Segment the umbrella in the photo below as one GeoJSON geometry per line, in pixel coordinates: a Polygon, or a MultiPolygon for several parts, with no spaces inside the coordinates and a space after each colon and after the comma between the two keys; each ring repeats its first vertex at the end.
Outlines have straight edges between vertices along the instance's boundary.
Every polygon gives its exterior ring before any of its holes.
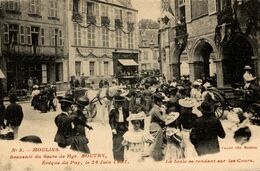
{"type": "Polygon", "coordinates": [[[0,68],[0,79],[5,78],[6,78],[4,74],[0,68]]]}

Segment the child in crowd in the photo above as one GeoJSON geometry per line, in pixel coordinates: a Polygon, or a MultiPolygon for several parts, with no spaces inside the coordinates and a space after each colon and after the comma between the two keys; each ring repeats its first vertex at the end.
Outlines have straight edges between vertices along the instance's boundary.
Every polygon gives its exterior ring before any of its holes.
{"type": "Polygon", "coordinates": [[[145,112],[140,112],[136,114],[129,114],[131,115],[127,118],[128,122],[129,120],[133,126],[133,128],[128,130],[123,136],[124,141],[123,139],[122,145],[125,146],[125,150],[124,159],[129,161],[138,162],[143,161],[144,159],[144,153],[145,143],[152,143],[153,141],[153,137],[145,132],[145,131],[140,128],[141,126],[141,121],[143,121],[144,120],[146,116],[144,113],[145,112]]]}

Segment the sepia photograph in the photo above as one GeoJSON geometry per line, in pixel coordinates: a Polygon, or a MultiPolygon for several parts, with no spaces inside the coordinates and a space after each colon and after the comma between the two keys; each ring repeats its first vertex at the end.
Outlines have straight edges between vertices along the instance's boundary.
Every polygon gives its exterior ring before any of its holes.
{"type": "Polygon", "coordinates": [[[99,170],[112,171],[119,170],[140,171],[147,170],[151,171],[166,170],[185,171],[189,170],[232,171],[260,171],[260,0],[0,0],[0,171],[91,171],[99,170]]]}

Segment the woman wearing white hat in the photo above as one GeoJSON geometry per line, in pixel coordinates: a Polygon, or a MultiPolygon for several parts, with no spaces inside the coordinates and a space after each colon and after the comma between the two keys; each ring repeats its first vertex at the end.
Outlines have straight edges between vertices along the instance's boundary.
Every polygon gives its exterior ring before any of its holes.
{"type": "Polygon", "coordinates": [[[123,139],[122,145],[126,147],[125,148],[124,159],[129,161],[136,162],[142,161],[144,159],[145,147],[145,143],[149,143],[153,142],[153,137],[149,134],[148,134],[142,129],[141,128],[141,123],[145,118],[146,116],[144,112],[140,112],[136,114],[135,113],[131,114],[130,115],[127,119],[133,126],[133,128],[128,130],[123,136],[124,140],[123,139]]]}
{"type": "Polygon", "coordinates": [[[180,114],[180,122],[182,130],[183,137],[183,141],[185,148],[184,147],[184,152],[185,158],[196,157],[197,155],[197,154],[193,145],[190,141],[190,133],[194,123],[197,117],[197,115],[192,112],[192,108],[196,105],[196,101],[194,99],[190,98],[183,98],[185,99],[181,99],[178,101],[181,107],[180,114]]]}
{"type": "Polygon", "coordinates": [[[245,72],[243,76],[243,78],[246,85],[248,82],[252,82],[251,81],[256,79],[256,77],[253,77],[252,72],[251,74],[252,67],[248,65],[247,64],[244,68],[245,72]]]}
{"type": "Polygon", "coordinates": [[[180,128],[179,119],[178,119],[180,114],[178,113],[180,112],[172,112],[165,118],[166,132],[167,143],[165,155],[165,160],[171,160],[184,158],[184,153],[182,141],[182,134],[180,128]]]}

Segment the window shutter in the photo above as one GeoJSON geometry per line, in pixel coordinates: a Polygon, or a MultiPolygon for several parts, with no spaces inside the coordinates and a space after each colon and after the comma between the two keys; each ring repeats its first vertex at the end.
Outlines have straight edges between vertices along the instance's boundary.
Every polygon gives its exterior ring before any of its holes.
{"type": "Polygon", "coordinates": [[[41,45],[45,45],[45,37],[44,28],[41,28],[41,34],[40,32],[41,36],[41,45]]]}
{"type": "Polygon", "coordinates": [[[63,39],[62,30],[60,28],[59,33],[59,46],[61,46],[62,48],[63,44],[63,39]]]}
{"type": "Polygon", "coordinates": [[[4,25],[4,43],[7,44],[9,43],[9,26],[6,22],[4,25]]]}
{"type": "Polygon", "coordinates": [[[30,45],[32,44],[31,35],[31,26],[27,26],[26,29],[26,30],[27,44],[30,45]]]}
{"type": "Polygon", "coordinates": [[[217,7],[216,0],[208,0],[208,11],[209,15],[215,14],[217,10],[217,7]]]}
{"type": "Polygon", "coordinates": [[[186,20],[186,22],[191,22],[191,0],[186,0],[185,3],[186,3],[185,6],[186,20]]]}
{"type": "Polygon", "coordinates": [[[19,28],[20,34],[20,44],[25,44],[25,27],[22,25],[20,25],[20,30],[19,28]]]}

